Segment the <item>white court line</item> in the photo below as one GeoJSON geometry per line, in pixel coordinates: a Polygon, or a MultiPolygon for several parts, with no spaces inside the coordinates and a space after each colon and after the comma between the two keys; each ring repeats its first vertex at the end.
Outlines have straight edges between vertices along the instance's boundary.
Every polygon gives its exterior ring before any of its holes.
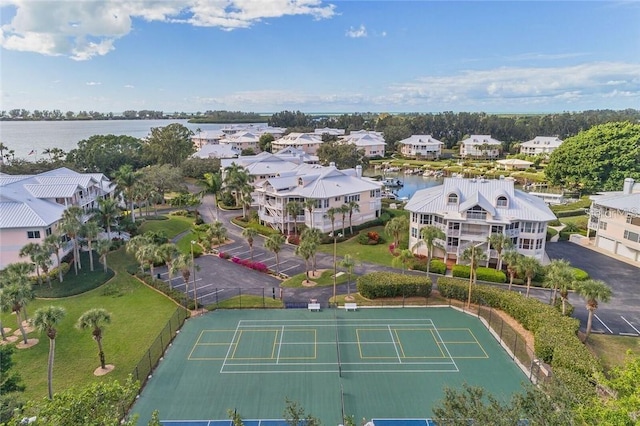
{"type": "Polygon", "coordinates": [[[238,335],[239,329],[239,322],[238,324],[235,331],[233,336],[232,337],[230,344],[224,359],[223,360],[220,370],[221,375],[222,374],[226,364],[227,360],[229,357],[231,350],[233,346],[236,341],[236,336],[238,335]]]}
{"type": "Polygon", "coordinates": [[[623,316],[619,316],[632,328],[633,328],[634,331],[636,331],[636,333],[640,334],[640,331],[634,326],[625,318],[623,316]]]}
{"type": "Polygon", "coordinates": [[[402,365],[402,361],[399,353],[398,348],[395,341],[392,330],[390,325],[387,326],[393,343],[396,354],[398,358],[398,362],[402,365]]]}
{"type": "Polygon", "coordinates": [[[280,353],[282,348],[283,342],[282,343],[285,329],[284,324],[281,328],[281,332],[277,355],[276,364],[279,364],[280,360],[280,353]]]}
{"type": "Polygon", "coordinates": [[[600,318],[594,313],[594,317],[608,330],[611,334],[615,334],[613,332],[600,318]]]}

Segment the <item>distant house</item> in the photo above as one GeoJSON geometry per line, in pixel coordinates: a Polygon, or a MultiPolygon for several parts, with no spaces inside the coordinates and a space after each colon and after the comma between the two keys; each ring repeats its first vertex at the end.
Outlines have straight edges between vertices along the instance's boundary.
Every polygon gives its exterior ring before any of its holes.
{"type": "MultiPolygon", "coordinates": [[[[362,177],[362,170],[360,166],[355,169],[338,170],[332,165],[328,167],[317,165],[302,164],[292,170],[280,172],[277,176],[269,178],[256,185],[255,197],[257,202],[260,222],[286,233],[292,233],[296,224],[319,229],[324,233],[332,232],[331,218],[327,214],[330,208],[337,208],[353,201],[358,204],[358,209],[352,211],[351,223],[355,226],[379,217],[381,212],[381,183],[362,177]],[[314,200],[315,204],[311,211],[303,207],[295,215],[288,211],[287,206],[290,202],[303,202],[309,199],[314,200]]],[[[348,213],[343,221],[342,214],[334,215],[333,227],[337,233],[350,226],[348,213]]]]}
{"type": "Polygon", "coordinates": [[[548,155],[561,145],[564,141],[556,137],[550,137],[538,136],[533,139],[527,142],[523,142],[520,146],[520,153],[527,155],[548,155]]]}
{"type": "Polygon", "coordinates": [[[524,170],[528,168],[535,163],[529,161],[512,158],[507,159],[497,160],[496,163],[502,168],[506,170],[524,170]]]}
{"type": "Polygon", "coordinates": [[[241,154],[241,150],[237,149],[232,145],[209,144],[205,145],[195,153],[191,157],[206,158],[236,158],[241,154]]]}
{"type": "Polygon", "coordinates": [[[340,137],[339,140],[341,143],[357,145],[358,149],[363,149],[365,157],[384,157],[386,144],[382,132],[361,130],[359,131],[354,131],[347,135],[340,137]]]}
{"type": "Polygon", "coordinates": [[[260,138],[261,134],[254,133],[247,131],[242,131],[232,134],[226,135],[219,141],[220,145],[225,145],[230,146],[237,150],[241,151],[246,150],[251,150],[255,153],[260,152],[259,143],[260,138]]]}
{"type": "Polygon", "coordinates": [[[417,244],[420,240],[420,228],[431,225],[443,230],[445,238],[437,242],[441,247],[436,250],[436,255],[447,261],[455,261],[460,264],[462,254],[467,247],[478,245],[489,255],[486,264],[497,262],[497,252],[489,246],[487,239],[491,234],[498,233],[503,234],[510,238],[518,252],[542,261],[544,257],[547,227],[547,223],[555,219],[555,215],[541,199],[514,188],[514,181],[506,179],[492,180],[483,179],[445,178],[442,185],[417,191],[405,206],[405,210],[410,211],[410,224],[409,247],[416,247],[415,252],[426,255],[426,246],[417,244]]]}
{"type": "MultiPolygon", "coordinates": [[[[26,261],[18,255],[22,247],[29,243],[42,243],[45,237],[57,231],[58,225],[64,211],[71,206],[77,206],[83,209],[88,219],[92,210],[98,207],[97,200],[110,196],[115,189],[107,177],[100,173],[78,173],[66,168],[61,168],[35,175],[9,175],[0,173],[0,270],[12,263],[26,261]]],[[[59,255],[64,255],[72,249],[69,244],[59,255]]]]}
{"type": "Polygon", "coordinates": [[[399,141],[398,144],[400,148],[400,154],[406,157],[417,158],[439,159],[441,155],[444,143],[434,138],[430,135],[413,135],[408,138],[399,141]]]}
{"type": "Polygon", "coordinates": [[[190,137],[196,149],[201,149],[203,146],[211,144],[218,144],[220,139],[226,135],[220,130],[216,130],[212,131],[207,131],[197,132],[190,137]]]}
{"type": "Polygon", "coordinates": [[[476,158],[497,158],[500,154],[502,147],[502,142],[493,138],[489,135],[471,135],[470,137],[460,142],[460,156],[463,158],[467,158],[471,157],[476,158]]]}
{"type": "Polygon", "coordinates": [[[591,196],[592,203],[589,212],[588,228],[596,233],[594,245],[607,252],[621,256],[636,262],[640,265],[640,183],[636,183],[633,178],[626,178],[621,192],[609,192],[591,196]]]}
{"type": "Polygon", "coordinates": [[[327,134],[331,136],[341,136],[345,134],[345,129],[341,129],[324,127],[325,128],[315,128],[314,133],[323,136],[321,135],[327,134]]]}
{"type": "Polygon", "coordinates": [[[316,155],[319,148],[322,143],[321,135],[312,133],[299,133],[293,132],[273,141],[271,144],[273,150],[278,151],[288,147],[291,147],[303,150],[306,153],[312,155],[316,155]]]}

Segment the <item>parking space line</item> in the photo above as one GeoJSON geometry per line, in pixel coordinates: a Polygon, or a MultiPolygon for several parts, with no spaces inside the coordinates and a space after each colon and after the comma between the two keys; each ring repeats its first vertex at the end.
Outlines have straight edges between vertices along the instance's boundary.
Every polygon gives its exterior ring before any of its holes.
{"type": "Polygon", "coordinates": [[[298,265],[294,265],[294,266],[287,268],[283,268],[285,269],[281,268],[280,271],[280,272],[284,272],[289,270],[294,269],[298,267],[298,265]]]}
{"type": "Polygon", "coordinates": [[[638,334],[635,335],[639,335],[640,333],[640,331],[630,322],[624,317],[623,316],[619,316],[638,334]]]}
{"type": "Polygon", "coordinates": [[[200,297],[201,298],[205,298],[209,296],[214,295],[223,291],[225,290],[223,289],[217,289],[216,291],[205,294],[200,297]]]}
{"type": "Polygon", "coordinates": [[[615,334],[613,332],[600,318],[594,313],[594,317],[608,330],[611,334],[615,334]]]}
{"type": "Polygon", "coordinates": [[[232,253],[238,250],[243,250],[243,246],[239,246],[235,247],[232,247],[228,249],[225,249],[224,252],[228,253],[232,253]]]}
{"type": "Polygon", "coordinates": [[[640,335],[636,333],[632,333],[620,332],[619,335],[626,336],[631,336],[636,337],[640,335]]]}

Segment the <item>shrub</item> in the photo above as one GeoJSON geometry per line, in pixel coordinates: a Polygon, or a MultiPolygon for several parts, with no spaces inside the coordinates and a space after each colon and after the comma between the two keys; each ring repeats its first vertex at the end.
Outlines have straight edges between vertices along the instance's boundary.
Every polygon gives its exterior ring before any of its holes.
{"type": "Polygon", "coordinates": [[[170,215],[179,216],[185,216],[185,217],[189,215],[189,213],[187,210],[181,209],[179,210],[175,210],[169,213],[170,215]]]}
{"type": "Polygon", "coordinates": [[[138,271],[135,276],[150,286],[162,292],[182,306],[186,305],[189,298],[182,292],[171,288],[169,284],[161,280],[156,279],[152,277],[148,274],[143,274],[138,271]]]}
{"type": "MultiPolygon", "coordinates": [[[[409,269],[426,272],[426,256],[422,255],[416,255],[409,265],[409,269]]],[[[429,272],[437,274],[444,275],[446,271],[446,264],[438,259],[432,259],[431,262],[429,272]]]]}
{"type": "Polygon", "coordinates": [[[264,263],[258,262],[253,261],[249,259],[243,259],[236,257],[232,257],[232,262],[249,268],[257,271],[265,273],[269,272],[268,268],[264,263]]]}
{"type": "Polygon", "coordinates": [[[381,298],[389,298],[402,296],[405,297],[412,297],[416,296],[427,297],[430,295],[432,287],[431,280],[423,276],[406,275],[389,272],[374,272],[358,277],[356,286],[358,291],[362,296],[370,299],[381,298]]]}
{"type": "Polygon", "coordinates": [[[231,258],[231,257],[232,256],[227,253],[223,252],[219,252],[218,257],[227,260],[231,258]]]}
{"type": "Polygon", "coordinates": [[[287,239],[288,244],[299,245],[300,241],[300,237],[297,235],[290,235],[287,239]]]}
{"type": "Polygon", "coordinates": [[[588,280],[590,276],[587,272],[583,270],[578,268],[572,267],[574,275],[576,281],[583,281],[588,280]]]}

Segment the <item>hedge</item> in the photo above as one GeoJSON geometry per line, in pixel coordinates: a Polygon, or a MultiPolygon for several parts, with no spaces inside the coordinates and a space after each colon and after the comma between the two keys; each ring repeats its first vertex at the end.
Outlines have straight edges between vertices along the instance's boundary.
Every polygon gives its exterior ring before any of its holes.
{"type": "MultiPolygon", "coordinates": [[[[446,270],[447,268],[446,264],[442,261],[438,259],[433,259],[430,263],[430,268],[428,272],[436,274],[445,275],[446,270]]],[[[426,261],[418,258],[414,258],[409,265],[409,268],[413,270],[426,272],[426,261]]]]}
{"type": "MultiPolygon", "coordinates": [[[[499,271],[492,268],[482,267],[478,267],[476,270],[476,279],[482,281],[494,282],[499,283],[505,283],[507,280],[506,274],[502,271],[499,271]]],[[[467,265],[454,265],[452,271],[454,277],[463,278],[470,278],[470,267],[467,265]]]]}
{"type": "Polygon", "coordinates": [[[375,272],[359,276],[356,283],[357,291],[364,297],[370,299],[382,298],[405,297],[415,297],[413,296],[427,297],[431,294],[432,286],[431,280],[423,276],[407,275],[390,272],[375,272]]]}
{"type": "Polygon", "coordinates": [[[557,217],[557,218],[568,217],[585,215],[586,213],[584,208],[580,208],[580,209],[569,210],[565,211],[559,211],[555,213],[557,217]]]}
{"type": "MultiPolygon", "coordinates": [[[[535,338],[534,350],[537,357],[550,364],[554,369],[554,375],[560,379],[573,390],[575,385],[575,393],[581,397],[595,396],[595,389],[592,385],[585,387],[595,372],[602,372],[602,367],[597,359],[578,338],[579,321],[562,315],[558,309],[535,299],[523,297],[521,294],[486,285],[474,285],[472,291],[472,303],[487,305],[503,311],[512,317],[526,329],[532,332],[535,338]]],[[[444,297],[466,301],[468,296],[468,282],[454,278],[440,277],[437,282],[440,294],[444,297]]]]}
{"type": "Polygon", "coordinates": [[[156,279],[148,274],[147,273],[143,274],[139,271],[133,275],[143,281],[150,286],[158,290],[166,295],[177,303],[182,306],[186,306],[187,302],[193,305],[193,301],[187,297],[184,293],[178,290],[173,289],[169,284],[161,280],[156,279]]]}

